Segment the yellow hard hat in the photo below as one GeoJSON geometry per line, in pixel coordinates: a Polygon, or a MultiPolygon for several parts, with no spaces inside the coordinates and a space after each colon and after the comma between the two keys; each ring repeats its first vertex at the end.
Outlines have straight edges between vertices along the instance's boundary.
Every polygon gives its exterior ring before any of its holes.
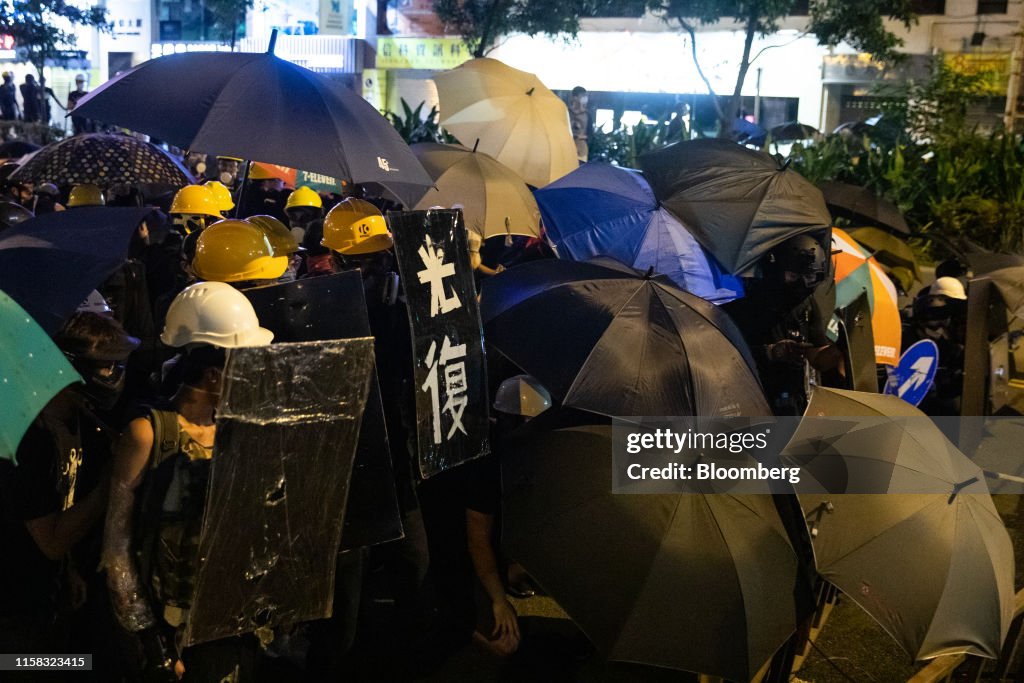
{"type": "Polygon", "coordinates": [[[204,280],[223,282],[237,282],[262,279],[278,279],[285,271],[289,262],[286,256],[275,256],[270,242],[263,230],[245,220],[225,219],[214,223],[203,231],[198,238],[195,256],[192,262],[193,271],[204,280]]]}
{"type": "Polygon", "coordinates": [[[269,240],[275,256],[290,255],[300,250],[300,245],[290,230],[278,219],[268,215],[254,215],[245,220],[263,230],[269,240]]]}
{"type": "Polygon", "coordinates": [[[306,186],[301,186],[290,193],[286,203],[285,210],[298,207],[308,207],[322,209],[323,205],[323,201],[318,193],[306,186]]]}
{"type": "Polygon", "coordinates": [[[93,184],[81,184],[73,187],[69,195],[68,208],[91,206],[105,206],[105,201],[104,196],[99,187],[93,184]]]}
{"type": "Polygon", "coordinates": [[[324,220],[322,245],[330,248],[342,254],[356,255],[372,253],[392,248],[393,241],[384,218],[379,209],[369,202],[353,198],[348,198],[332,208],[327,214],[324,220]]]}
{"type": "Polygon", "coordinates": [[[249,170],[248,179],[256,181],[268,180],[278,178],[274,175],[264,166],[253,163],[249,170]]]}
{"type": "Polygon", "coordinates": [[[172,202],[170,209],[170,214],[184,214],[203,215],[222,218],[217,202],[213,193],[209,188],[201,185],[187,185],[177,192],[172,202]]]}
{"type": "Polygon", "coordinates": [[[204,187],[208,189],[213,195],[215,201],[220,211],[225,212],[232,210],[235,205],[231,196],[230,190],[222,183],[216,180],[211,180],[204,183],[204,187]]]}

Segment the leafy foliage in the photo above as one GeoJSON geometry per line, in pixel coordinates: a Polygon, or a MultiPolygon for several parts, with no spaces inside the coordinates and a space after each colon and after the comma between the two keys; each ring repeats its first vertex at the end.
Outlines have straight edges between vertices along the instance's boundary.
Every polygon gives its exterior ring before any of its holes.
{"type": "Polygon", "coordinates": [[[246,12],[253,7],[255,0],[205,0],[205,8],[213,22],[213,26],[209,29],[218,35],[223,42],[228,42],[233,48],[238,36],[238,29],[244,26],[246,12]]]}
{"type": "Polygon", "coordinates": [[[77,25],[95,26],[105,28],[106,10],[99,6],[83,9],[62,0],[8,0],[0,4],[0,33],[13,36],[16,47],[26,50],[28,60],[41,73],[46,60],[64,56],[75,48],[75,36],[71,29],[77,25]]]}
{"type": "Polygon", "coordinates": [[[670,132],[669,122],[661,122],[657,124],[639,124],[634,127],[620,127],[608,132],[603,129],[595,129],[588,138],[589,160],[609,163],[628,168],[638,168],[638,158],[643,154],[654,149],[689,138],[689,132],[684,129],[670,132]]]}
{"type": "MultiPolygon", "coordinates": [[[[744,28],[745,39],[733,92],[728,106],[718,110],[723,134],[727,133],[733,119],[738,113],[742,89],[749,67],[758,55],[750,56],[754,37],[765,37],[777,31],[781,20],[791,14],[797,4],[795,0],[648,0],[648,10],[690,35],[692,45],[697,39],[696,27],[726,20],[734,21],[744,28]]],[[[862,51],[869,52],[880,61],[898,59],[897,49],[903,41],[885,27],[885,19],[895,20],[909,27],[915,20],[910,0],[809,0],[810,18],[804,31],[817,37],[820,44],[830,46],[845,42],[862,51]]],[[[692,56],[710,94],[717,97],[708,79],[704,78],[697,56],[695,45],[691,46],[692,56]]]]}
{"type": "Polygon", "coordinates": [[[403,110],[400,114],[388,111],[385,115],[405,141],[409,144],[424,142],[431,142],[449,144],[453,144],[457,142],[455,138],[438,124],[439,112],[436,106],[432,107],[425,117],[421,114],[426,102],[420,102],[415,109],[411,108],[403,98],[399,101],[403,110]]]}
{"type": "Polygon", "coordinates": [[[923,83],[909,84],[883,116],[899,127],[899,135],[870,132],[862,136],[832,135],[811,146],[794,145],[790,154],[791,166],[812,181],[837,180],[867,187],[898,205],[912,228],[924,236],[934,236],[945,242],[961,243],[965,238],[994,251],[1024,253],[1024,140],[1018,135],[999,131],[982,136],[967,125],[969,106],[978,101],[979,85],[986,74],[962,75],[937,62],[932,78],[923,83]]]}
{"type": "Polygon", "coordinates": [[[502,36],[512,33],[524,33],[531,36],[540,34],[553,36],[564,35],[575,37],[579,30],[581,17],[595,16],[599,12],[614,14],[616,7],[620,7],[624,17],[635,13],[637,2],[632,0],[534,0],[433,0],[434,11],[447,27],[460,35],[475,57],[482,57],[492,48],[502,36]]]}

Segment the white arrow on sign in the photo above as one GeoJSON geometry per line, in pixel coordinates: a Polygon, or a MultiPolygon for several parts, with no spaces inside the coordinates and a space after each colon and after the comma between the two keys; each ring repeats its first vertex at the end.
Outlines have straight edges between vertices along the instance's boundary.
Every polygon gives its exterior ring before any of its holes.
{"type": "Polygon", "coordinates": [[[898,390],[898,396],[901,398],[909,391],[916,388],[924,382],[935,359],[927,356],[919,359],[910,367],[913,373],[907,380],[902,383],[898,390]]]}

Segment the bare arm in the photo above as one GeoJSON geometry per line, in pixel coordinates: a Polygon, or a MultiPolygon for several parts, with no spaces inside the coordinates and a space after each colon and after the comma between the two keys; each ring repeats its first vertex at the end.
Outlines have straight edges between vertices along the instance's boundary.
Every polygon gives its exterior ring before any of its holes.
{"type": "Polygon", "coordinates": [[[495,624],[491,637],[498,639],[499,651],[503,654],[510,654],[518,648],[520,636],[516,612],[507,599],[499,573],[497,560],[492,544],[492,535],[494,523],[494,516],[467,508],[466,515],[468,548],[476,574],[491,600],[495,624]]]}
{"type": "Polygon", "coordinates": [[[155,621],[144,591],[132,556],[131,547],[135,492],[143,478],[152,448],[154,436],[152,426],[146,418],[132,420],[127,431],[116,443],[114,465],[110,488],[110,497],[104,533],[103,555],[101,565],[107,572],[107,581],[111,594],[114,611],[121,625],[128,631],[137,632],[154,625],[155,621]]]}

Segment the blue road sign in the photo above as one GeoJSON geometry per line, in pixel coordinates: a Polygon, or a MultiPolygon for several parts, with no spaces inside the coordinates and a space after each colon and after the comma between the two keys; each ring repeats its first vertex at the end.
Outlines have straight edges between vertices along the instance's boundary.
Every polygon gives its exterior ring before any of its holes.
{"type": "Polygon", "coordinates": [[[939,362],[939,351],[937,345],[932,340],[921,340],[909,347],[902,355],[897,366],[890,370],[884,394],[895,395],[912,405],[918,405],[923,399],[932,385],[939,362]]]}

